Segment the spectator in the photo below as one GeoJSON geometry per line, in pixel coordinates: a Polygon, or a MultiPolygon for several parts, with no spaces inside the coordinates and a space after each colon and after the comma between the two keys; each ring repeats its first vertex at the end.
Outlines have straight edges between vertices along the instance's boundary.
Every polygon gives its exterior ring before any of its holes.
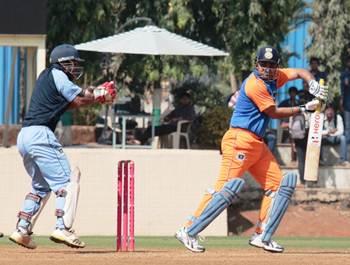
{"type": "Polygon", "coordinates": [[[308,135],[308,130],[309,126],[308,122],[309,118],[308,114],[304,113],[299,113],[292,117],[291,117],[289,126],[290,134],[290,135],[293,140],[294,146],[295,146],[296,156],[298,162],[298,166],[299,180],[301,185],[304,185],[305,183],[304,175],[305,163],[306,152],[308,135]]]}
{"type": "Polygon", "coordinates": [[[263,138],[264,140],[264,141],[272,153],[274,154],[276,153],[276,149],[277,139],[276,131],[275,129],[271,129],[270,126],[266,129],[266,132],[263,138]]]}
{"type": "Polygon", "coordinates": [[[303,90],[298,91],[298,93],[299,99],[301,104],[304,104],[312,100],[313,98],[314,100],[314,96],[313,95],[309,93],[309,89],[308,85],[304,80],[303,82],[303,90]]]}
{"type": "MultiPolygon", "coordinates": [[[[169,134],[177,130],[177,125],[178,121],[183,120],[188,120],[192,121],[195,117],[195,112],[190,95],[187,91],[181,94],[179,101],[179,105],[172,111],[163,119],[165,123],[161,125],[155,127],[155,136],[159,136],[169,134]]],[[[152,128],[150,125],[140,137],[139,139],[143,145],[152,135],[152,128]]]]}
{"type": "MultiPolygon", "coordinates": [[[[281,102],[278,106],[279,107],[294,107],[300,105],[300,103],[298,99],[297,100],[298,90],[295,86],[291,86],[288,91],[289,97],[281,102]]],[[[290,138],[289,131],[289,118],[284,118],[282,119],[281,120],[280,126],[283,130],[282,137],[282,143],[289,142],[287,141],[291,142],[292,139],[290,138]]]]}
{"type": "Polygon", "coordinates": [[[325,117],[322,135],[321,159],[324,163],[322,156],[323,153],[322,148],[325,145],[335,145],[340,144],[340,161],[336,164],[343,166],[349,166],[350,164],[347,160],[347,150],[346,139],[344,135],[344,128],[342,116],[338,114],[335,115],[334,107],[328,106],[325,112],[325,117]]]}
{"type": "Polygon", "coordinates": [[[319,70],[320,62],[320,60],[316,57],[311,57],[310,60],[310,71],[313,75],[314,76],[316,81],[319,82],[320,79],[324,79],[325,81],[327,80],[327,76],[326,72],[322,71],[319,70]]]}
{"type": "Polygon", "coordinates": [[[234,109],[237,101],[237,99],[239,95],[239,90],[234,91],[233,93],[231,93],[227,99],[227,103],[228,107],[234,109]]]}
{"type": "Polygon", "coordinates": [[[345,135],[347,143],[348,145],[350,142],[350,57],[348,57],[347,60],[346,64],[346,68],[344,70],[341,74],[341,103],[340,105],[344,113],[345,131],[345,135]]]}

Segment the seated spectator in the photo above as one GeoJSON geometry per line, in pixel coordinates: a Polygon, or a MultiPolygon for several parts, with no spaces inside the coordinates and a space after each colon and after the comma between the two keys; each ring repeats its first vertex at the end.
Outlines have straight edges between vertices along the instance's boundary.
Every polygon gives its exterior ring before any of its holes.
{"type": "Polygon", "coordinates": [[[239,90],[234,91],[236,92],[231,93],[228,97],[226,101],[229,108],[230,108],[234,109],[237,101],[237,99],[239,95],[239,90]]]}
{"type": "Polygon", "coordinates": [[[336,116],[333,106],[328,106],[325,112],[325,117],[322,135],[321,159],[322,163],[324,163],[322,155],[323,153],[322,147],[325,145],[336,145],[340,144],[340,160],[337,165],[345,166],[349,166],[350,164],[347,160],[347,148],[346,139],[344,135],[344,126],[342,117],[338,113],[336,116]]]}
{"type": "Polygon", "coordinates": [[[300,184],[303,185],[305,184],[304,173],[307,144],[309,124],[309,115],[305,113],[299,113],[290,118],[290,124],[289,126],[290,136],[295,146],[296,156],[298,163],[298,169],[300,184]]]}
{"type": "MultiPolygon", "coordinates": [[[[279,107],[292,107],[300,105],[300,103],[298,99],[297,100],[298,90],[296,87],[292,86],[293,87],[290,87],[288,91],[289,97],[281,102],[278,106],[279,107]]],[[[284,118],[282,119],[281,120],[280,126],[283,130],[284,129],[282,133],[282,138],[281,142],[283,143],[287,142],[291,142],[291,141],[288,128],[289,128],[289,118],[284,118]]]]}
{"type": "MultiPolygon", "coordinates": [[[[155,126],[155,136],[159,136],[169,134],[177,130],[177,123],[181,120],[188,120],[192,121],[195,117],[195,111],[192,102],[190,94],[185,92],[179,97],[179,105],[172,111],[163,119],[164,123],[158,126],[155,126]]],[[[139,138],[142,144],[145,144],[152,135],[152,128],[150,125],[143,134],[139,138]]]]}
{"type": "Polygon", "coordinates": [[[315,78],[315,80],[319,82],[320,79],[325,79],[323,80],[327,81],[327,73],[323,71],[320,71],[319,68],[320,64],[320,60],[316,57],[311,57],[309,62],[310,66],[310,71],[313,75],[315,78]]]}
{"type": "Polygon", "coordinates": [[[341,79],[341,92],[340,105],[342,109],[344,115],[345,135],[345,136],[347,140],[347,144],[350,144],[350,57],[348,57],[346,62],[346,66],[344,70],[342,71],[340,79],[341,79]]]}
{"type": "Polygon", "coordinates": [[[277,137],[275,130],[268,128],[266,131],[266,132],[263,139],[264,139],[264,141],[269,148],[272,153],[275,154],[276,151],[277,137]]]}
{"type": "Polygon", "coordinates": [[[298,93],[300,104],[305,104],[313,99],[314,99],[314,97],[313,95],[309,93],[309,88],[307,82],[303,81],[303,90],[298,91],[298,93]]]}

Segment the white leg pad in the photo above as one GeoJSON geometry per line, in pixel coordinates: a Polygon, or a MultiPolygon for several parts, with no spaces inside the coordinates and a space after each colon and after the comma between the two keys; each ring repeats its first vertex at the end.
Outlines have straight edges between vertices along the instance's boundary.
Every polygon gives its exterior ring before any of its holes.
{"type": "Polygon", "coordinates": [[[36,222],[42,211],[47,203],[48,199],[49,200],[51,193],[48,193],[45,197],[41,199],[40,206],[39,210],[38,210],[32,218],[31,223],[31,230],[32,230],[36,222]]]}
{"type": "Polygon", "coordinates": [[[69,230],[73,225],[73,223],[75,219],[76,214],[79,195],[80,189],[80,178],[81,174],[79,168],[77,167],[72,170],[71,179],[70,183],[67,185],[66,190],[67,193],[64,208],[64,213],[63,218],[64,224],[69,230]]]}

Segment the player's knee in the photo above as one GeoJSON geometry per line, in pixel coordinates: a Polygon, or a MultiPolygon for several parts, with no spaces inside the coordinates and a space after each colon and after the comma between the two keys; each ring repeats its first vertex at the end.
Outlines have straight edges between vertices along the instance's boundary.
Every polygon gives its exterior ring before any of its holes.
{"type": "Polygon", "coordinates": [[[240,178],[234,178],[227,182],[219,193],[227,202],[227,203],[231,204],[233,200],[240,191],[244,185],[244,180],[240,178]]]}
{"type": "Polygon", "coordinates": [[[294,192],[297,182],[297,174],[293,172],[289,172],[283,176],[280,187],[280,192],[286,196],[289,197],[291,197],[294,192]]]}

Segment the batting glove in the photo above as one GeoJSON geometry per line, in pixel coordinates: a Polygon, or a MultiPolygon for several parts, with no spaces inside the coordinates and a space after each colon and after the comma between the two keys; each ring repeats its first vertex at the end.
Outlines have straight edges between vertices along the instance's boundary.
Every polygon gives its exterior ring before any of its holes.
{"type": "Polygon", "coordinates": [[[103,103],[107,103],[108,104],[113,103],[114,99],[115,99],[117,94],[116,92],[116,88],[113,81],[109,81],[111,82],[106,82],[94,89],[93,92],[95,100],[96,101],[103,104],[103,103]]]}
{"type": "Polygon", "coordinates": [[[308,85],[309,85],[309,92],[317,98],[322,100],[325,101],[327,100],[328,96],[328,86],[321,85],[315,80],[311,80],[308,85]]]}
{"type": "Polygon", "coordinates": [[[303,113],[304,112],[314,112],[319,105],[320,104],[320,100],[316,99],[313,100],[308,102],[304,105],[300,105],[299,107],[301,112],[303,113]]]}

